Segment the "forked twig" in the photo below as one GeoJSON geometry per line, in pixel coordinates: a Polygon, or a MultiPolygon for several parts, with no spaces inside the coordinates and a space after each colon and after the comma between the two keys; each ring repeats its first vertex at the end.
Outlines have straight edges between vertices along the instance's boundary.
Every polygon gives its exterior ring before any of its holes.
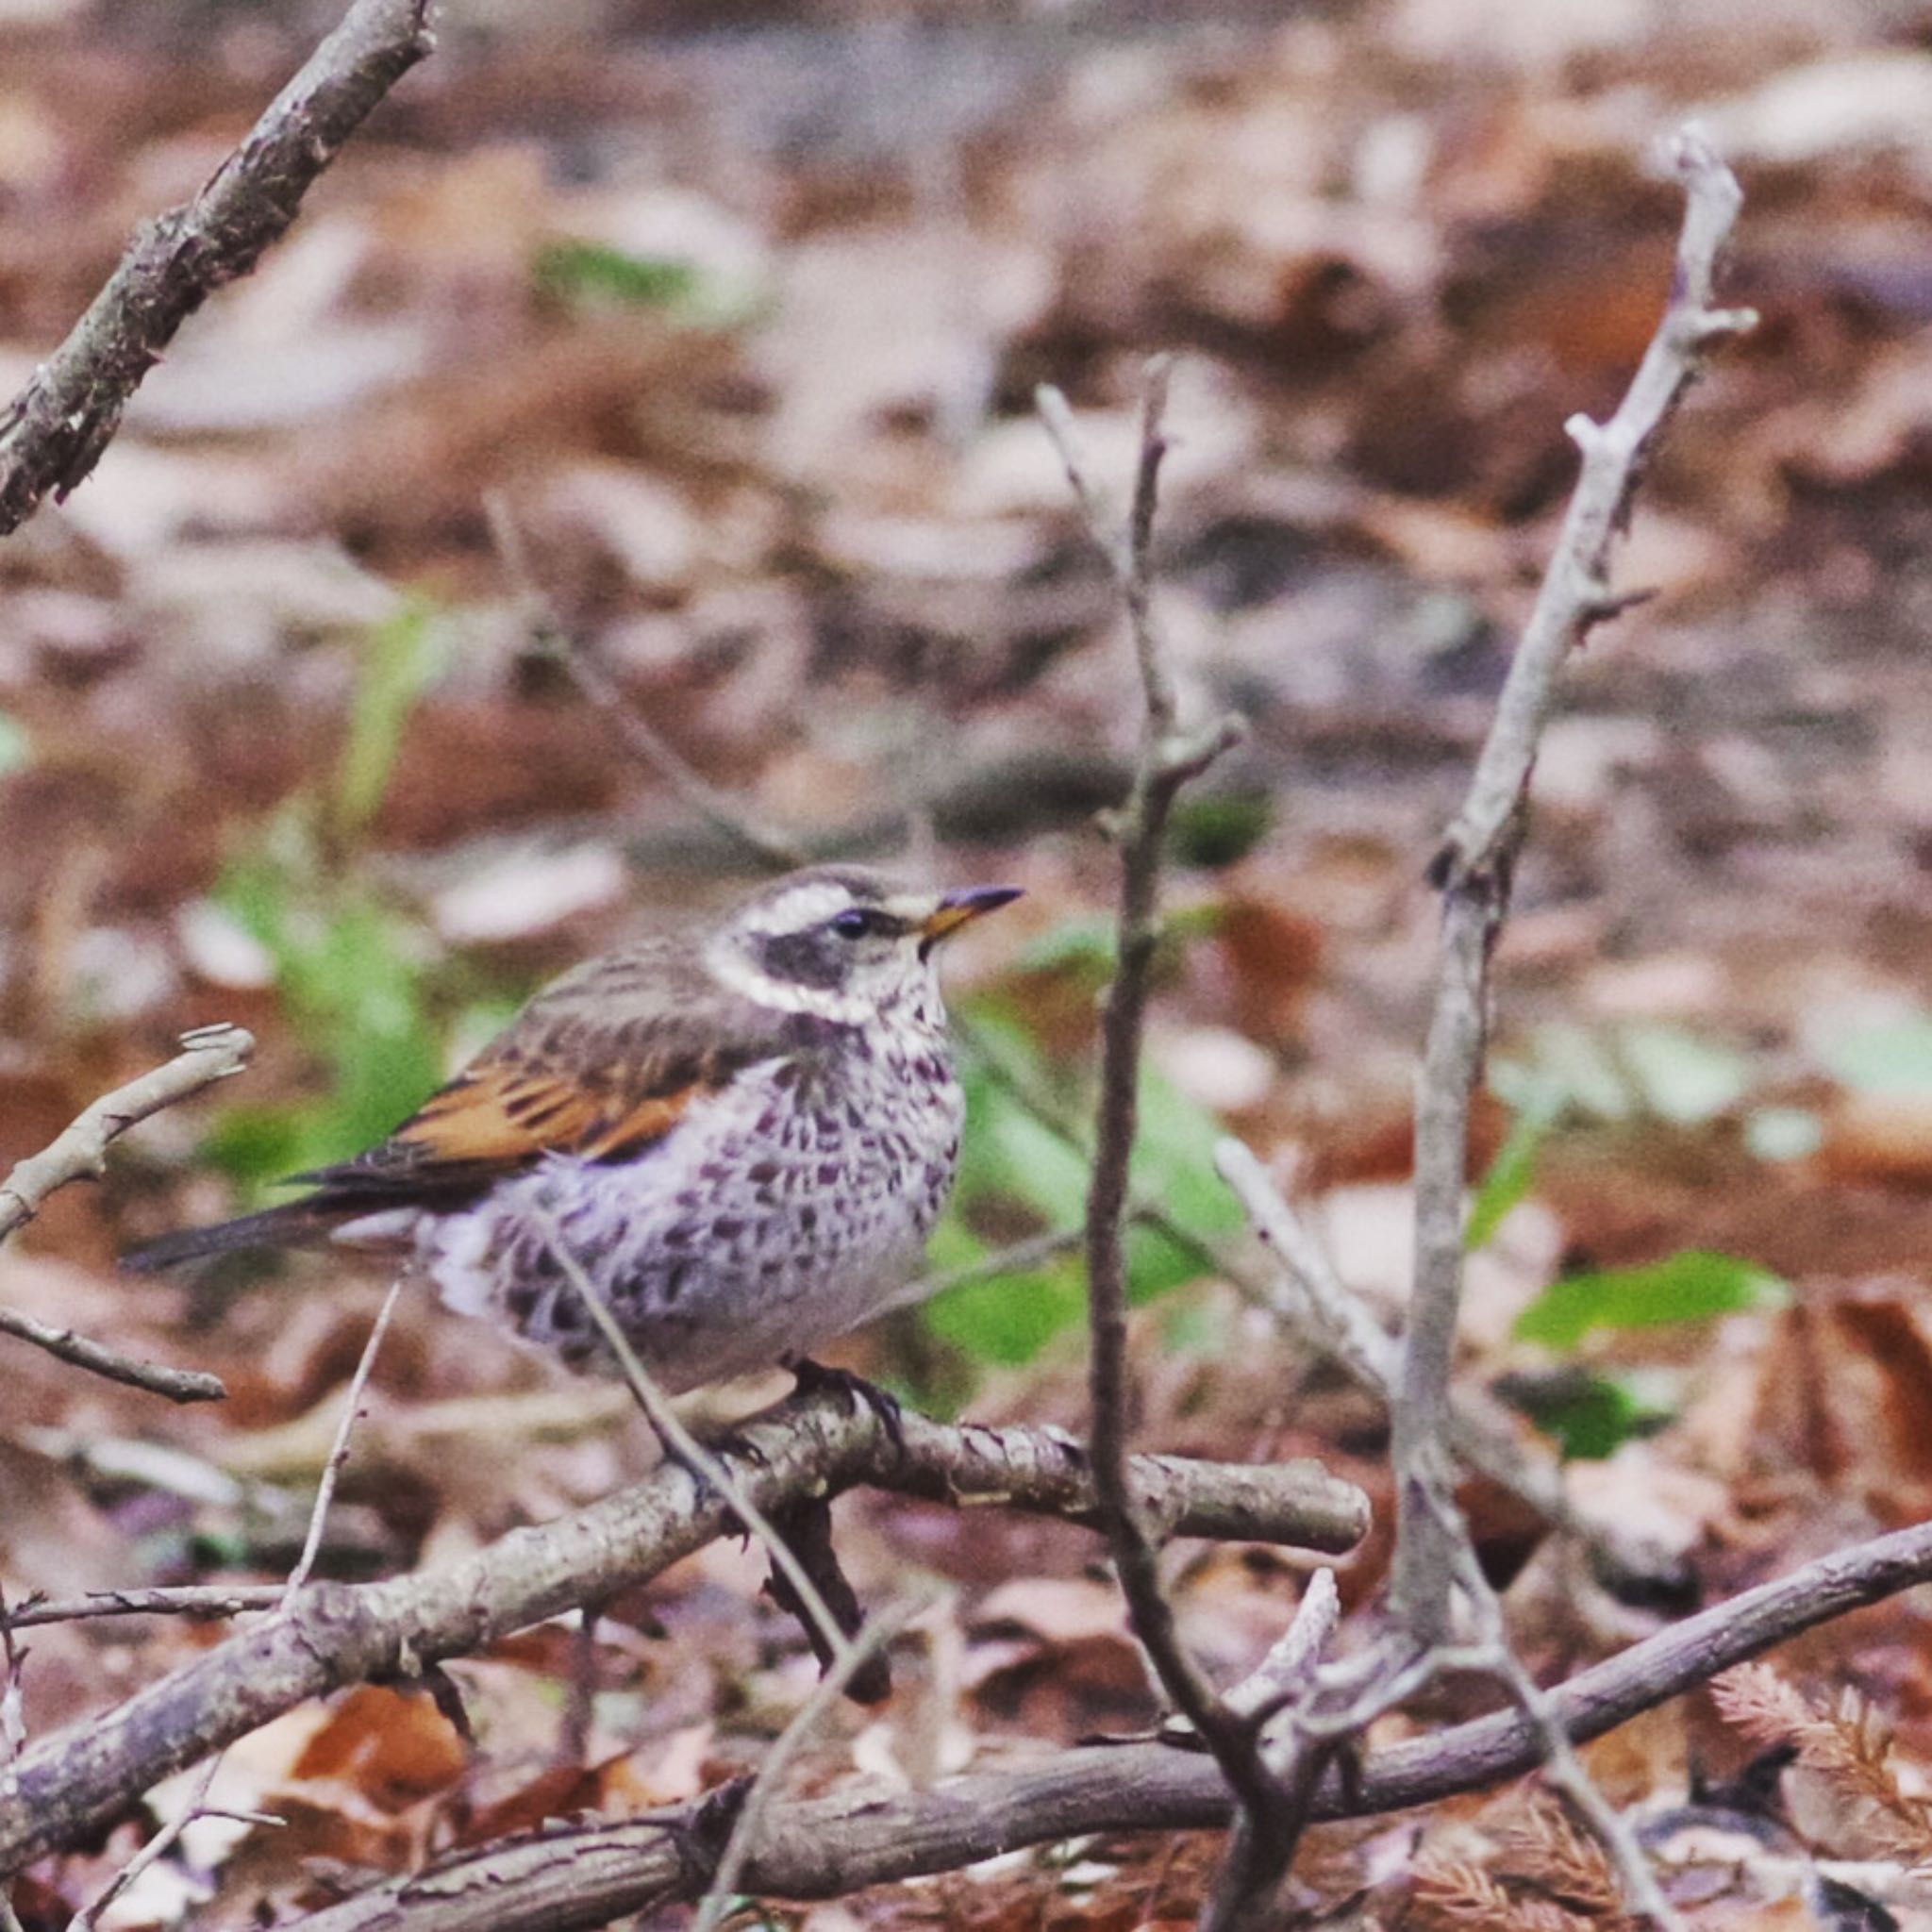
{"type": "MultiPolygon", "coordinates": [[[[1491,958],[1508,910],[1511,872],[1524,831],[1528,782],[1562,662],[1591,627],[1628,606],[1608,588],[1609,550],[1626,523],[1644,461],[1713,343],[1752,326],[1752,315],[1710,307],[1719,258],[1741,200],[1735,179],[1700,134],[1688,129],[1675,140],[1671,159],[1688,197],[1670,303],[1626,395],[1607,425],[1574,417],[1567,427],[1583,451],[1583,469],[1526,632],[1513,660],[1466,798],[1429,870],[1443,897],[1435,996],[1416,1108],[1414,1286],[1391,1407],[1398,1522],[1390,1596],[1396,1627],[1378,1662],[1329,1686],[1327,1707],[1303,1720],[1336,1736],[1360,1731],[1399,1690],[1406,1696],[1453,1658],[1497,1675],[1523,1707],[1549,1755],[1550,1771],[1616,1864],[1631,1907],[1665,1929],[1679,1923],[1624,1820],[1591,1785],[1548,1702],[1508,1646],[1500,1607],[1481,1575],[1454,1491],[1451,1377],[1461,1298],[1470,1105],[1486,1058],[1491,958]],[[1458,1590],[1474,1609],[1482,1637],[1474,1648],[1454,1643],[1454,1605],[1458,1590]]],[[[1291,1277],[1319,1305],[1331,1299],[1324,1264],[1250,1157],[1224,1148],[1219,1163],[1291,1277]]],[[[1385,1351],[1354,1320],[1327,1307],[1329,1323],[1379,1376],[1385,1351]]]]}

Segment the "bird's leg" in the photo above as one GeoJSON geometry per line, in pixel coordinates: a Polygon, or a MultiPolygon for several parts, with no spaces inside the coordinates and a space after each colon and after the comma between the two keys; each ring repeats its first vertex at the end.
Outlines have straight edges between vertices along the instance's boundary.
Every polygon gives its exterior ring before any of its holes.
{"type": "MultiPolygon", "coordinates": [[[[822,1496],[790,1502],[773,1515],[773,1526],[782,1536],[847,1641],[856,1639],[865,1620],[862,1608],[838,1560],[831,1538],[830,1503],[822,1496]]],[[[801,1601],[790,1581],[774,1562],[765,1588],[774,1602],[800,1624],[824,1674],[835,1659],[824,1633],[801,1601]]],[[[892,1691],[889,1658],[882,1650],[862,1663],[846,1686],[845,1694],[854,1701],[868,1706],[883,1702],[892,1691]]]]}
{"type": "Polygon", "coordinates": [[[796,1376],[796,1394],[807,1395],[830,1389],[843,1392],[855,1406],[869,1408],[879,1422],[899,1458],[905,1457],[903,1409],[897,1399],[875,1384],[851,1371],[828,1367],[806,1357],[785,1361],[784,1365],[796,1376]]]}

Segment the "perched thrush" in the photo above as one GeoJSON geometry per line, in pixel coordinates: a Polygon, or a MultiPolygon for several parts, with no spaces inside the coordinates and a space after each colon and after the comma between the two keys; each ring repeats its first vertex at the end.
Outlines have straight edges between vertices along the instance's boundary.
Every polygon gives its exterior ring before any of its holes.
{"type": "Polygon", "coordinates": [[[554,1252],[558,1241],[599,1289],[653,1374],[672,1391],[803,1358],[900,1298],[954,1180],[963,1112],[932,955],[948,933],[1019,895],[1004,887],[935,893],[901,890],[867,869],[824,866],[767,885],[708,931],[648,940],[582,965],[542,991],[501,1037],[387,1139],[357,1158],[296,1177],[313,1186],[304,1198],[209,1228],[173,1234],[131,1251],[127,1265],[150,1271],[235,1248],[335,1241],[405,1256],[460,1310],[493,1317],[579,1367],[600,1352],[589,1314],[554,1252]]]}

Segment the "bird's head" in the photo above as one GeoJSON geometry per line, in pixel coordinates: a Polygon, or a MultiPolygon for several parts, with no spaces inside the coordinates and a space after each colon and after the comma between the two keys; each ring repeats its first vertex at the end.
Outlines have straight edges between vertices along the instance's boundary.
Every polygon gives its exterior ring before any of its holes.
{"type": "Polygon", "coordinates": [[[941,892],[909,889],[871,869],[830,865],[791,874],[761,889],[726,917],[707,944],[706,960],[721,984],[762,1006],[848,1025],[861,1024],[911,1002],[937,1011],[934,949],[953,931],[1020,896],[1018,888],[984,887],[941,892]]]}

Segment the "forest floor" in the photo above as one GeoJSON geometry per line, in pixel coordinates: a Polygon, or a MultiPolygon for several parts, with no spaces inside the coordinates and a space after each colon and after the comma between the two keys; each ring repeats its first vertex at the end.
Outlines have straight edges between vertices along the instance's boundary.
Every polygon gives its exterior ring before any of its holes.
{"type": "MultiPolygon", "coordinates": [[[[1575,471],[1565,421],[1613,408],[1665,298],[1678,207],[1653,143],[1694,112],[1738,169],[1747,195],[1724,293],[1764,316],[1691,396],[1644,489],[1618,582],[1651,590],[1573,665],[1538,770],[1533,834],[1498,966],[1498,1062],[1481,1154],[1512,1146],[1507,1216],[1474,1261],[1460,1371],[1567,1447],[1577,1507],[1647,1534],[1681,1566],[1671,1602],[1622,1602],[1494,1492],[1465,1498],[1529,1659],[1547,1677],[1932,1503],[1932,15],[1772,0],[1743,43],[1720,7],[1344,0],[1290,23],[1177,8],[1165,25],[962,4],[920,17],[741,8],[728,31],[597,9],[472,9],[329,172],[288,242],[188,325],[92,479],[0,547],[0,1163],[25,1156],[195,1024],[236,1021],[262,1042],[245,1077],[121,1142],[103,1185],[62,1193],[0,1259],[0,1302],[225,1377],[226,1403],[179,1411],[7,1341],[0,1563],[7,1597],[285,1574],[383,1281],[314,1260],[163,1284],[116,1274],[129,1241],[217,1215],[387,1129],[550,973],[655,921],[726,900],[749,874],[558,666],[550,622],[703,774],[800,842],[1027,889],[953,960],[957,1008],[1070,1099],[1086,1095],[1114,870],[1093,814],[1119,794],[1136,719],[1130,659],[1031,392],[1058,383],[1108,473],[1125,477],[1142,358],[1179,350],[1161,541],[1164,609],[1191,703],[1241,708],[1252,736],[1181,815],[1149,1121],[1175,1215],[1222,1235],[1240,1224],[1207,1163],[1213,1131],[1240,1132],[1307,1204],[1352,1285],[1392,1324],[1406,1282],[1409,1111],[1437,911],[1422,868],[1459,794],[1575,471]],[[1590,1318],[1557,1322],[1551,1283],[1593,1274],[1590,1318]]],[[[464,1746],[429,1700],[370,1688],[293,1713],[231,1751],[218,1799],[285,1825],[208,1822],[115,1906],[110,1925],[255,1926],[521,1823],[680,1801],[752,1762],[815,1678],[751,1551],[722,1544],[603,1616],[591,1647],[549,1625],[455,1667],[480,1739],[464,1746]]],[[[0,391],[17,388],[93,294],[138,221],[195,190],[301,56],[326,9],[0,3],[0,391]]],[[[1932,1925],[1929,1607],[1910,1594],[1787,1646],[1773,1665],[1879,1768],[1859,1799],[1815,1768],[1738,1784],[1768,1740],[1698,1695],[1612,1734],[1589,1757],[1615,1802],[1667,1827],[1693,1791],[1709,1803],[1673,1884],[1694,1926],[1932,1925]],[[1820,1859],[1865,1874],[1821,1905],[1820,1859]]],[[[863,1596],[918,1571],[945,1588],[902,1649],[895,1701],[827,1720],[804,1781],[936,1774],[1146,1724],[1154,1707],[1092,1538],[1073,1528],[870,1496],[841,1507],[841,1543],[863,1596]]],[[[403,1304],[324,1550],[332,1575],[430,1565],[608,1491],[654,1453],[620,1390],[583,1385],[423,1298],[403,1304]]],[[[1143,1257],[1139,1441],[1233,1458],[1314,1454],[1372,1493],[1379,1529],[1341,1574],[1351,1606],[1374,1596],[1389,1550],[1385,1418],[1220,1284],[1143,1257]]],[[[1304,1864],[1309,1924],[1611,1926],[1613,1906],[1563,1884],[1546,1811],[1522,1788],[1314,1837],[1304,1864]]],[[[985,1420],[1083,1422],[1078,1274],[1071,1261],[956,1293],[854,1341],[845,1357],[920,1401],[985,1420]]],[[[1102,1840],[774,1918],[811,1926],[1124,1927],[1192,1921],[1213,1841],[1102,1840]]],[[[1081,1175],[982,1070],[961,1199],[934,1258],[951,1268],[1077,1214],[1081,1175]]],[[[37,1628],[15,1703],[31,1736],[85,1717],[215,1640],[219,1627],[152,1617],[37,1628]]],[[[1289,1622],[1305,1565],[1259,1549],[1191,1549],[1174,1573],[1187,1634],[1218,1677],[1239,1675],[1289,1622]]],[[[153,1827],[140,1817],[16,1888],[26,1932],[63,1925],[153,1827]]]]}

